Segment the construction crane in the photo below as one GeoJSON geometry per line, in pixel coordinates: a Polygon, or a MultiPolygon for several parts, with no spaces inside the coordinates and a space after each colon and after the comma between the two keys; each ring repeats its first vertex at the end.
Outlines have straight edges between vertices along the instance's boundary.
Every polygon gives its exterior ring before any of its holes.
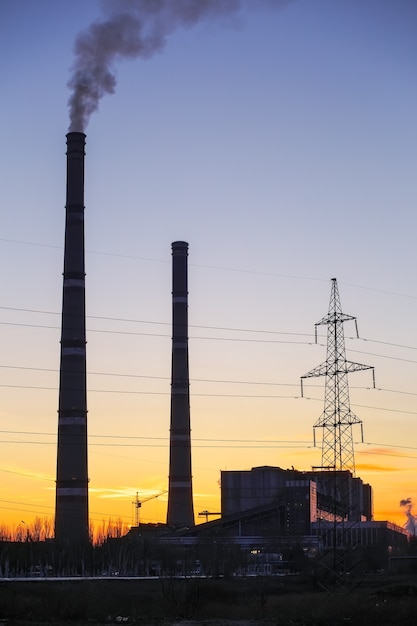
{"type": "Polygon", "coordinates": [[[208,522],[208,517],[211,516],[221,516],[221,513],[219,512],[209,512],[208,510],[204,510],[204,511],[198,513],[198,514],[199,517],[203,516],[206,518],[206,522],[208,522]]]}
{"type": "Polygon", "coordinates": [[[145,499],[139,500],[139,496],[137,491],[136,496],[134,501],[131,503],[134,505],[135,509],[135,527],[139,527],[140,507],[141,509],[142,504],[158,497],[168,492],[167,491],[167,490],[164,491],[149,497],[145,499]]]}

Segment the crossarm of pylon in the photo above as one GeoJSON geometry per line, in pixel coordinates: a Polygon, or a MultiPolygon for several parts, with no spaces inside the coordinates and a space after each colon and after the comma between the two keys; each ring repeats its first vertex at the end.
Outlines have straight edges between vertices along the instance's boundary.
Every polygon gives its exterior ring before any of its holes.
{"type": "Polygon", "coordinates": [[[332,312],[323,317],[320,321],[316,322],[315,326],[322,325],[330,324],[338,322],[343,322],[347,321],[356,320],[356,317],[351,316],[338,311],[332,312]]]}
{"type": "Polygon", "coordinates": [[[346,366],[346,370],[344,370],[348,373],[358,371],[368,370],[372,370],[373,386],[374,390],[376,386],[375,383],[375,371],[374,366],[369,366],[362,364],[349,361],[345,361],[346,366]]]}
{"type": "Polygon", "coordinates": [[[328,364],[324,363],[319,366],[315,368],[308,373],[301,377],[301,397],[304,397],[303,382],[303,378],[316,377],[326,375],[327,371],[327,365],[328,364]]]}
{"type": "Polygon", "coordinates": [[[346,360],[344,364],[345,364],[345,369],[342,371],[351,372],[366,370],[370,369],[374,370],[374,368],[375,367],[346,360]]]}
{"type": "Polygon", "coordinates": [[[325,411],[317,420],[313,427],[314,428],[326,428],[333,427],[337,424],[341,425],[345,425],[362,424],[362,420],[360,420],[351,410],[341,416],[335,412],[329,413],[325,411]]]}
{"type": "Polygon", "coordinates": [[[324,376],[329,374],[333,375],[337,372],[342,373],[347,373],[371,369],[374,370],[374,367],[363,364],[353,362],[349,361],[343,361],[339,364],[343,367],[335,368],[334,365],[330,368],[330,364],[326,361],[301,377],[302,379],[307,378],[324,376]]]}
{"type": "Polygon", "coordinates": [[[315,368],[314,368],[309,372],[302,376],[301,379],[313,377],[325,376],[328,372],[329,371],[329,367],[327,362],[325,362],[320,365],[315,368]]]}

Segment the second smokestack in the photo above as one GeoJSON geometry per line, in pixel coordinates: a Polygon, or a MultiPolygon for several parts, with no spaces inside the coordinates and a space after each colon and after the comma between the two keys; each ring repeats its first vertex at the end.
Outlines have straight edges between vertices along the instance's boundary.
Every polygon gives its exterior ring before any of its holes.
{"type": "Polygon", "coordinates": [[[174,527],[194,526],[191,462],[190,407],[189,388],[188,329],[188,271],[187,267],[188,243],[181,241],[172,242],[172,354],[171,389],[170,446],[169,478],[167,524],[174,527]]]}

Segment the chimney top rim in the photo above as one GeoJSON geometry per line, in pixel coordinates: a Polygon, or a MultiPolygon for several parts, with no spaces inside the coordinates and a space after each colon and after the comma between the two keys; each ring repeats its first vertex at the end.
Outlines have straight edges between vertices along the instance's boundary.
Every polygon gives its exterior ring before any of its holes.
{"type": "Polygon", "coordinates": [[[81,137],[85,139],[86,138],[86,134],[81,131],[71,131],[66,134],[67,139],[75,138],[75,136],[79,136],[81,139],[81,137]]]}

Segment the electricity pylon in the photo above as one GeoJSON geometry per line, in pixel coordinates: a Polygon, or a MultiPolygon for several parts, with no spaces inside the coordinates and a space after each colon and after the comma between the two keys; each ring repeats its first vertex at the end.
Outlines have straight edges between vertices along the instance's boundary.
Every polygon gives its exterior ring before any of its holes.
{"type": "Polygon", "coordinates": [[[327,354],[326,361],[301,377],[301,392],[303,396],[303,379],[321,376],[325,376],[325,400],[323,413],[314,425],[314,445],[316,440],[315,433],[317,428],[322,428],[322,469],[338,470],[350,470],[354,476],[355,470],[354,451],[352,429],[353,425],[361,425],[362,442],[363,436],[362,422],[350,409],[348,374],[357,371],[372,369],[373,375],[373,386],[375,387],[374,367],[346,360],[344,331],[342,326],[345,321],[355,321],[357,338],[359,337],[356,318],[342,312],[336,278],[332,278],[331,294],[328,314],[315,324],[315,335],[317,344],[317,325],[327,325],[327,354]]]}

